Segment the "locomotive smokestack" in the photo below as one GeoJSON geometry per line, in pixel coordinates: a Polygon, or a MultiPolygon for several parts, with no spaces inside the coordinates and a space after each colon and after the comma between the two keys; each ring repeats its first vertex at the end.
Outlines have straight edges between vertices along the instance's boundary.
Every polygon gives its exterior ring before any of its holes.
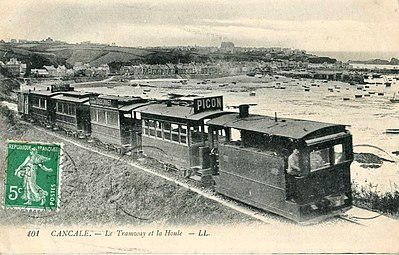
{"type": "Polygon", "coordinates": [[[166,103],[167,107],[171,107],[172,105],[172,101],[170,100],[169,99],[166,103]]]}
{"type": "Polygon", "coordinates": [[[249,105],[245,105],[247,104],[243,105],[239,105],[239,118],[245,118],[249,116],[249,105]]]}

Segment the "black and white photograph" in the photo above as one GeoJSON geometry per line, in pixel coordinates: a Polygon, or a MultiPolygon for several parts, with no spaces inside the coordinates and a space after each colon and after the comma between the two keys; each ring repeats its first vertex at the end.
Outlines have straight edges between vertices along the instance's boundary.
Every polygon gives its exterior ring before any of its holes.
{"type": "Polygon", "coordinates": [[[399,247],[399,0],[86,0],[0,0],[0,254],[258,254],[398,254],[399,247]]]}

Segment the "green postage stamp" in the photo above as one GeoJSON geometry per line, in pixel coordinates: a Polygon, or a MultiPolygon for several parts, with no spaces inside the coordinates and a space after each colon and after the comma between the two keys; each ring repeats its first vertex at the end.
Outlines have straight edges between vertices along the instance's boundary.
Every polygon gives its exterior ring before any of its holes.
{"type": "Polygon", "coordinates": [[[29,209],[38,210],[47,210],[54,211],[58,209],[59,205],[61,170],[61,162],[62,146],[59,144],[52,144],[8,141],[7,164],[4,188],[4,195],[3,202],[5,208],[29,209]]]}

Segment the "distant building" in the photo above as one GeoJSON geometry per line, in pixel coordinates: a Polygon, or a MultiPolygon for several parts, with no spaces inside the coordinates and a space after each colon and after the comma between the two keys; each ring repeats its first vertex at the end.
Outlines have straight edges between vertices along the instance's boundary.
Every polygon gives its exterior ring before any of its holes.
{"type": "Polygon", "coordinates": [[[43,42],[48,43],[52,43],[55,41],[50,37],[49,37],[44,40],[43,41],[43,42]]]}
{"type": "Polygon", "coordinates": [[[234,53],[235,51],[235,46],[233,42],[221,42],[221,44],[220,48],[221,52],[226,53],[234,53]]]}
{"type": "Polygon", "coordinates": [[[57,68],[56,68],[52,65],[50,66],[43,66],[44,69],[47,70],[48,74],[48,76],[53,77],[58,77],[58,75],[57,68]]]}
{"type": "Polygon", "coordinates": [[[47,70],[45,69],[31,69],[31,76],[36,77],[40,77],[44,78],[45,77],[49,77],[49,74],[47,70]]]}
{"type": "Polygon", "coordinates": [[[77,71],[82,70],[90,69],[91,68],[90,64],[86,63],[87,64],[83,64],[82,62],[75,62],[74,67],[73,65],[73,70],[77,71]]]}
{"type": "Polygon", "coordinates": [[[59,77],[63,77],[67,76],[67,68],[63,65],[59,65],[57,68],[57,76],[59,77]]]}
{"type": "Polygon", "coordinates": [[[110,67],[106,64],[104,64],[97,68],[94,68],[94,76],[107,77],[110,73],[110,67]]]}
{"type": "Polygon", "coordinates": [[[95,73],[93,69],[91,68],[87,68],[89,69],[84,69],[84,76],[89,77],[93,77],[95,73]]]}
{"type": "Polygon", "coordinates": [[[233,42],[221,42],[221,48],[234,48],[235,46],[233,42]]]}
{"type": "Polygon", "coordinates": [[[16,77],[23,76],[25,75],[27,66],[28,65],[24,64],[16,58],[11,58],[9,61],[2,65],[3,68],[6,69],[9,74],[16,77]]]}

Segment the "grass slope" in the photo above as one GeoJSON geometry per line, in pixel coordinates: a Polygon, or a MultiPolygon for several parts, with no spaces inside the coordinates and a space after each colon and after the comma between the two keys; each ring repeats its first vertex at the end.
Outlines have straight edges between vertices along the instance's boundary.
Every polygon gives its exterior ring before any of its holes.
{"type": "MultiPolygon", "coordinates": [[[[255,221],[242,214],[224,207],[193,192],[162,179],[133,169],[125,163],[100,156],[92,153],[66,142],[64,149],[67,155],[63,170],[61,193],[61,207],[59,212],[50,212],[42,213],[8,209],[9,210],[0,209],[0,224],[102,224],[106,223],[119,224],[147,224],[151,223],[164,224],[216,224],[246,222],[250,223],[255,221]]],[[[4,171],[7,139],[14,139],[31,141],[60,142],[53,137],[17,122],[10,115],[5,107],[0,107],[0,160],[2,181],[0,185],[3,185],[5,173],[4,171]]],[[[3,189],[1,188],[0,195],[3,196],[3,189]]]]}

